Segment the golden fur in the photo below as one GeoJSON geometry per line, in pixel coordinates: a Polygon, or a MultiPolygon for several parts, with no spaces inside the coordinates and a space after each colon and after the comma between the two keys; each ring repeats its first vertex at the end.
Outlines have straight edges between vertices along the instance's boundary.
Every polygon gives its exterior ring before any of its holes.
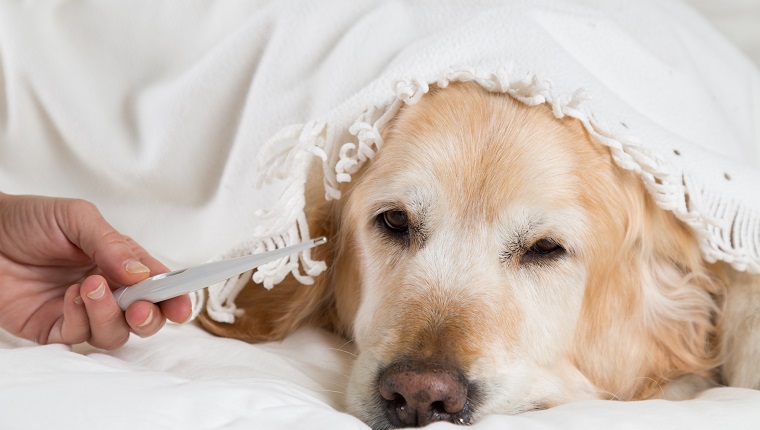
{"type": "MultiPolygon", "coordinates": [[[[576,119],[557,120],[545,106],[528,107],[504,95],[488,93],[475,84],[454,84],[446,89],[434,89],[415,105],[403,108],[384,132],[384,149],[346,187],[341,201],[323,202],[321,189],[309,190],[308,212],[312,236],[328,235],[329,245],[315,249],[316,258],[324,259],[330,268],[313,286],[304,286],[290,278],[270,291],[255,285],[247,286],[236,303],[246,313],[233,324],[217,323],[202,315],[201,322],[211,333],[256,342],[280,339],[306,323],[327,328],[355,340],[359,353],[349,387],[350,411],[378,429],[395,425],[385,415],[382,397],[376,393],[379,373],[398,362],[435,362],[455,370],[470,382],[473,407],[458,422],[470,422],[488,413],[515,413],[584,398],[633,400],[657,397],[682,398],[721,379],[718,370],[728,350],[722,341],[727,325],[720,323],[726,288],[733,278],[729,270],[702,261],[695,237],[671,213],[657,208],[636,175],[613,166],[608,149],[594,142],[576,119]],[[402,211],[408,218],[408,234],[389,233],[383,217],[387,211],[402,211]],[[562,246],[546,254],[537,245],[543,238],[562,246]]],[[[757,277],[741,278],[748,291],[757,291],[757,277]]]]}

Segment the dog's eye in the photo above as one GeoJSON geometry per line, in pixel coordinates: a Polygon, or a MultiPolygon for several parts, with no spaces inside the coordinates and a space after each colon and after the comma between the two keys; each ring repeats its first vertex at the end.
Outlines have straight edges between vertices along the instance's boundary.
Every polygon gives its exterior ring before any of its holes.
{"type": "Polygon", "coordinates": [[[522,261],[525,263],[538,260],[541,261],[560,256],[565,252],[564,248],[555,241],[551,239],[540,239],[531,246],[523,256],[522,261]]]}
{"type": "Polygon", "coordinates": [[[557,251],[561,249],[560,245],[553,241],[548,239],[541,239],[534,244],[528,251],[535,254],[544,255],[549,254],[557,251]]]}
{"type": "Polygon", "coordinates": [[[396,210],[390,210],[379,215],[380,220],[385,228],[390,231],[397,234],[407,234],[409,227],[408,217],[404,211],[396,210]]]}

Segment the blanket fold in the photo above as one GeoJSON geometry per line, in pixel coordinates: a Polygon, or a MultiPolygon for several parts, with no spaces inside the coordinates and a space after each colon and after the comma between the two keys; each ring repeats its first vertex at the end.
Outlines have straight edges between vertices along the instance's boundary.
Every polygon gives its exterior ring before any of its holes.
{"type": "MultiPolygon", "coordinates": [[[[674,213],[697,234],[705,260],[727,262],[737,269],[760,273],[760,149],[760,78],[756,69],[691,10],[676,2],[517,0],[464,2],[328,1],[316,6],[302,1],[216,2],[189,1],[172,8],[170,2],[76,2],[22,3],[0,0],[0,189],[6,192],[82,197],[95,202],[113,224],[171,266],[178,267],[290,245],[309,238],[303,191],[315,156],[321,164],[326,199],[339,199],[341,186],[382,148],[382,129],[399,109],[418,100],[434,85],[443,87],[454,81],[475,81],[489,91],[503,92],[529,105],[547,104],[557,118],[576,117],[599,143],[608,147],[619,167],[637,172],[659,206],[674,213]]],[[[251,277],[270,289],[290,273],[307,285],[326,268],[306,253],[263,266],[258,271],[210,288],[206,304],[213,319],[234,321],[234,297],[251,277]]]]}

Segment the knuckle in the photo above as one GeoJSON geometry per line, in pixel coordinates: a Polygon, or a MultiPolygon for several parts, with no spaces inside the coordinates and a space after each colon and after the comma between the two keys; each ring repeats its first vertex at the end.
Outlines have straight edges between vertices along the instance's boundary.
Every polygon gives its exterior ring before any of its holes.
{"type": "Polygon", "coordinates": [[[120,325],[124,320],[124,314],[118,307],[114,302],[113,305],[108,312],[103,313],[101,317],[96,319],[94,325],[100,327],[110,327],[120,325]]]}
{"type": "Polygon", "coordinates": [[[108,230],[99,238],[99,242],[103,245],[110,246],[118,244],[123,244],[127,243],[127,238],[123,235],[114,230],[108,230]]]}
{"type": "Polygon", "coordinates": [[[74,216],[91,215],[96,214],[94,215],[100,216],[100,213],[96,206],[93,203],[83,199],[71,199],[67,201],[67,207],[69,214],[74,216]]]}
{"type": "Polygon", "coordinates": [[[129,331],[123,314],[114,303],[114,308],[106,312],[99,315],[90,315],[90,330],[92,334],[89,341],[90,344],[98,348],[109,350],[116,349],[124,345],[129,340],[129,331]]]}

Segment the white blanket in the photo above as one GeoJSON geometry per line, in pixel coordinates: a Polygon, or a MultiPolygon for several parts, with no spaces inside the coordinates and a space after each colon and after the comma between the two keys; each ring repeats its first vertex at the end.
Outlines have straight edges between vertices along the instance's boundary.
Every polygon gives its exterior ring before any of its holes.
{"type": "MultiPolygon", "coordinates": [[[[434,82],[442,86],[452,80],[473,80],[493,91],[505,92],[529,104],[547,103],[558,117],[571,116],[580,119],[601,144],[608,145],[620,167],[638,172],[657,202],[694,228],[706,260],[725,260],[741,270],[760,272],[760,194],[752,190],[760,182],[757,119],[760,115],[760,79],[755,68],[692,11],[675,2],[604,0],[494,0],[478,2],[331,1],[316,3],[296,1],[191,3],[101,2],[0,3],[4,103],[0,112],[0,189],[13,193],[36,193],[83,197],[95,202],[112,222],[173,267],[274,248],[306,239],[309,235],[303,211],[303,188],[309,164],[318,155],[324,163],[324,180],[327,198],[338,198],[337,186],[383,145],[378,132],[402,103],[414,103],[434,82]]],[[[291,272],[306,284],[325,267],[305,254],[260,268],[254,279],[270,288],[291,272]]],[[[241,284],[234,280],[210,289],[210,316],[225,322],[234,318],[234,299],[241,284]]]]}
{"type": "MultiPolygon", "coordinates": [[[[329,197],[337,198],[336,187],[383,145],[377,133],[394,109],[423,95],[429,84],[472,79],[491,90],[507,92],[526,103],[549,103],[557,116],[569,115],[583,120],[601,144],[609,145],[619,165],[639,172],[661,206],[675,212],[701,236],[704,256],[757,271],[760,267],[760,173],[760,121],[760,80],[756,69],[697,16],[677,2],[607,0],[438,2],[309,1],[71,1],[23,2],[0,0],[0,191],[81,197],[94,201],[112,223],[173,268],[306,239],[302,186],[307,179],[306,167],[316,155],[324,160],[324,180],[329,197]],[[255,188],[262,175],[277,179],[255,188]]],[[[307,330],[280,344],[254,346],[211,337],[192,326],[171,327],[152,339],[134,340],[113,354],[55,346],[38,347],[5,337],[0,344],[0,428],[132,428],[228,428],[363,427],[356,419],[337,412],[351,356],[335,350],[343,341],[307,330]]],[[[626,428],[719,427],[754,428],[760,408],[758,392],[719,388],[692,402],[583,402],[515,417],[489,417],[477,426],[484,428],[524,427],[531,428],[615,427],[626,428]]],[[[291,271],[305,282],[325,268],[305,256],[270,265],[256,276],[269,287],[291,271]]],[[[211,303],[219,319],[233,316],[234,283],[218,287],[211,303]]]]}
{"type": "MultiPolygon", "coordinates": [[[[67,430],[98,429],[121,430],[152,429],[369,429],[361,421],[340,411],[351,359],[351,350],[344,340],[323,332],[303,330],[280,343],[254,345],[210,336],[195,326],[169,326],[153,338],[132,340],[123,348],[110,354],[81,348],[78,354],[61,345],[40,346],[0,336],[0,428],[6,430],[63,429],[67,430]]],[[[531,429],[559,430],[616,429],[733,429],[756,429],[760,418],[760,391],[731,388],[717,388],[705,392],[696,399],[682,402],[652,401],[637,402],[585,401],[516,416],[489,416],[472,426],[476,430],[531,429]]],[[[432,428],[462,428],[446,423],[437,423],[432,428]]]]}

